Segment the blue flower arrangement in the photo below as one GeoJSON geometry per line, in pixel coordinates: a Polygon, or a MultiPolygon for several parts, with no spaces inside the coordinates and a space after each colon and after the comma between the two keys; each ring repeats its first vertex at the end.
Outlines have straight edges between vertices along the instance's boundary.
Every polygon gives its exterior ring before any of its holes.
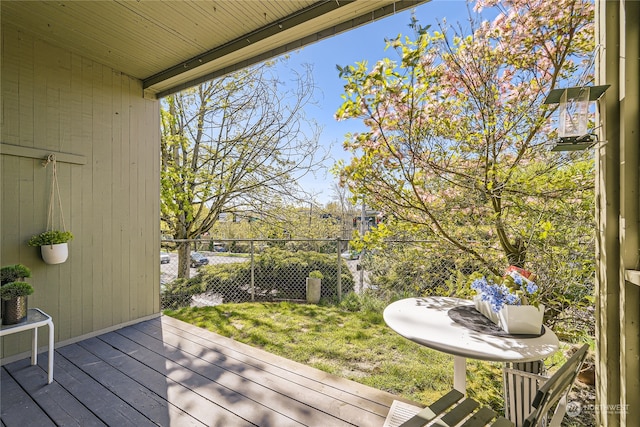
{"type": "Polygon", "coordinates": [[[476,291],[483,301],[489,302],[492,310],[497,313],[502,309],[504,305],[535,305],[536,297],[538,290],[538,286],[532,281],[527,279],[516,272],[511,272],[501,279],[482,277],[474,280],[471,285],[471,288],[476,291]]]}

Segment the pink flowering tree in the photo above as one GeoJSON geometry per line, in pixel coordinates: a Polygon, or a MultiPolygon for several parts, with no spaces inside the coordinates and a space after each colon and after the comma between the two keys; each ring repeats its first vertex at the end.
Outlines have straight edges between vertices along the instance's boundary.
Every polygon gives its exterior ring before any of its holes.
{"type": "Polygon", "coordinates": [[[549,125],[554,110],[542,102],[553,88],[590,82],[589,60],[593,51],[593,3],[586,1],[492,0],[476,2],[477,13],[488,7],[500,11],[492,22],[475,17],[469,34],[444,25],[434,32],[412,20],[413,38],[400,36],[387,42],[387,47],[397,51],[398,60],[383,59],[369,69],[365,62],[338,68],[345,83],[344,101],[336,114],[338,120],[357,119],[364,123],[366,130],[349,136],[343,147],[354,154],[351,162],[340,166],[341,182],[371,205],[398,221],[467,254],[494,272],[506,263],[523,266],[531,253],[550,253],[549,248],[562,246],[565,254],[586,242],[576,236],[592,227],[593,173],[592,153],[559,154],[548,150],[555,133],[549,125]],[[483,250],[469,241],[485,243],[483,250]]]}

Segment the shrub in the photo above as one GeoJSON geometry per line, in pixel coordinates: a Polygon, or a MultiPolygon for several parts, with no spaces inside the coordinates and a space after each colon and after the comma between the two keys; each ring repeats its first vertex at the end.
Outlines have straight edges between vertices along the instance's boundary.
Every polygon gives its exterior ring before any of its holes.
{"type": "MultiPolygon", "coordinates": [[[[450,287],[451,280],[455,278],[458,270],[467,271],[473,264],[465,254],[454,251],[443,251],[441,246],[427,243],[423,245],[410,246],[406,244],[394,246],[390,245],[385,248],[367,252],[363,264],[366,270],[370,273],[369,278],[373,287],[381,292],[389,294],[420,296],[439,295],[455,295],[458,291],[450,287]]],[[[471,267],[471,271],[476,269],[471,267]]]]}
{"type": "Polygon", "coordinates": [[[0,287],[0,299],[5,300],[9,300],[23,296],[31,295],[34,291],[33,287],[29,283],[25,282],[12,282],[0,287]]]}
{"type": "Polygon", "coordinates": [[[18,279],[22,279],[26,278],[31,277],[31,273],[30,269],[25,266],[21,264],[16,264],[14,265],[10,265],[0,268],[0,284],[3,285],[8,283],[17,281],[18,279]]]}
{"type": "MultiPolygon", "coordinates": [[[[338,295],[337,288],[337,271],[336,254],[323,254],[313,251],[301,251],[293,252],[275,248],[270,248],[256,258],[256,285],[269,287],[277,292],[277,297],[285,299],[305,299],[304,283],[310,272],[315,270],[320,271],[323,276],[323,282],[321,292],[321,298],[331,300],[337,300],[338,295]]],[[[353,290],[354,282],[345,260],[341,260],[341,280],[342,294],[344,295],[353,290]]]]}
{"type": "MultiPolygon", "coordinates": [[[[249,242],[239,241],[231,241],[233,242],[229,243],[228,242],[229,252],[236,253],[250,253],[251,251],[251,245],[249,242]]],[[[254,245],[254,251],[259,251],[259,249],[258,244],[254,245]]]]}
{"type": "Polygon", "coordinates": [[[370,312],[382,314],[385,307],[390,303],[389,299],[381,298],[378,293],[372,290],[366,290],[359,294],[354,293],[356,292],[351,292],[345,296],[343,300],[338,304],[342,309],[349,312],[370,312]]]}
{"type": "Polygon", "coordinates": [[[310,278],[323,279],[323,274],[318,270],[313,270],[315,271],[311,271],[308,276],[310,278]]]}
{"type": "MultiPolygon", "coordinates": [[[[337,271],[336,256],[307,251],[292,252],[277,248],[268,248],[254,258],[254,291],[253,295],[255,300],[305,300],[305,281],[312,271],[317,271],[323,276],[321,298],[328,300],[337,300],[337,271]]],[[[167,285],[162,295],[163,308],[177,308],[189,305],[191,296],[203,293],[210,293],[222,297],[225,302],[243,302],[252,300],[251,285],[251,261],[237,263],[203,266],[195,277],[189,280],[179,279],[167,285]]],[[[343,296],[353,291],[354,281],[346,263],[341,259],[341,284],[343,296]]]]}
{"type": "Polygon", "coordinates": [[[296,252],[300,251],[307,252],[317,252],[325,254],[337,254],[337,246],[335,241],[318,241],[295,240],[291,241],[286,241],[283,245],[277,246],[291,252],[296,252]]]}
{"type": "Polygon", "coordinates": [[[241,263],[209,265],[202,268],[197,276],[193,278],[201,287],[206,292],[218,295],[223,298],[224,302],[242,302],[251,300],[250,287],[251,280],[250,265],[249,260],[241,263]]]}

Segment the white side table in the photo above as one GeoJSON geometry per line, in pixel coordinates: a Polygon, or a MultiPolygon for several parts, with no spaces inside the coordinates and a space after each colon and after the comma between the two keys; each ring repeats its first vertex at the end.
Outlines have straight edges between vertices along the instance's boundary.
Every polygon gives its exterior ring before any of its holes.
{"type": "Polygon", "coordinates": [[[557,351],[559,347],[559,340],[552,330],[545,327],[542,336],[528,337],[515,335],[505,336],[496,336],[474,330],[454,321],[449,315],[449,311],[457,307],[473,304],[468,300],[446,297],[425,297],[404,299],[392,303],[385,308],[383,315],[387,325],[403,337],[422,345],[454,356],[454,388],[466,394],[466,358],[489,361],[508,362],[526,362],[544,359],[557,351]]]}
{"type": "Polygon", "coordinates": [[[48,350],[48,385],[53,382],[54,339],[54,325],[51,317],[39,309],[28,309],[27,319],[17,324],[7,325],[0,325],[0,337],[31,329],[33,330],[31,365],[37,365],[38,328],[47,325],[49,333],[48,350]]]}

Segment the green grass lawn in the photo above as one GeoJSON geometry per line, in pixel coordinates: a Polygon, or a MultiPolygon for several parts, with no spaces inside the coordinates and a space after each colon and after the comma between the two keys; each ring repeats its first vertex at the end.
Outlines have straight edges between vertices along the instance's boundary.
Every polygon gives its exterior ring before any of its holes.
{"type": "MultiPolygon", "coordinates": [[[[428,405],[453,387],[453,356],[425,348],[398,335],[384,324],[381,310],[369,310],[349,311],[340,306],[309,305],[282,302],[278,303],[256,303],[228,304],[203,308],[187,308],[176,311],[166,311],[165,314],[236,340],[336,375],[428,405]]],[[[467,368],[467,386],[469,395],[482,403],[490,405],[498,411],[503,411],[501,364],[468,359],[467,368]]]]}

